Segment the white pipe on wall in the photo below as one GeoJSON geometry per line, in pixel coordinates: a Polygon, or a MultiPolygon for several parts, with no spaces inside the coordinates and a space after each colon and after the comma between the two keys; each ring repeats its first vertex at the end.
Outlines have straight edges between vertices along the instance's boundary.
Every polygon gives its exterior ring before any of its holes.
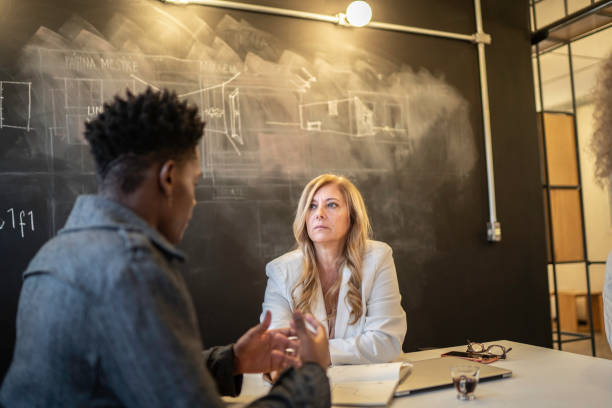
{"type": "Polygon", "coordinates": [[[462,40],[472,42],[476,41],[474,35],[461,34],[436,30],[426,29],[409,26],[377,22],[373,21],[368,24],[364,27],[383,29],[386,30],[404,32],[425,35],[433,36],[452,39],[462,40]]]}
{"type": "MultiPolygon", "coordinates": [[[[490,219],[487,225],[487,239],[492,242],[496,242],[501,241],[501,226],[497,219],[496,210],[495,183],[493,164],[490,113],[488,91],[485,50],[483,41],[477,43],[479,65],[481,96],[483,116],[483,121],[485,144],[485,154],[487,170],[488,195],[489,199],[489,213],[490,219]]],[[[477,31],[476,35],[483,35],[482,16],[480,0],[474,0],[477,31]]]]}
{"type": "Polygon", "coordinates": [[[193,4],[247,11],[284,16],[306,19],[325,22],[329,22],[338,24],[340,21],[340,17],[294,10],[243,3],[231,1],[219,0],[161,0],[161,2],[182,5],[193,4]]]}

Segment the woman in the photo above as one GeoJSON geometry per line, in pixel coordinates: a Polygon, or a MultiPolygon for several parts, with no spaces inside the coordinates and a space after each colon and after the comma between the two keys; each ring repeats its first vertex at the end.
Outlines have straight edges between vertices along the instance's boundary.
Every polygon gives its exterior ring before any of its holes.
{"type": "Polygon", "coordinates": [[[371,228],[363,200],[359,192],[347,178],[326,174],[315,178],[306,185],[300,198],[293,226],[298,248],[270,262],[266,267],[268,280],[263,307],[262,320],[268,310],[272,312],[273,320],[271,327],[288,327],[293,310],[312,313],[323,323],[328,332],[331,364],[352,364],[388,362],[399,356],[407,328],[391,248],[385,243],[369,240],[371,228]]]}

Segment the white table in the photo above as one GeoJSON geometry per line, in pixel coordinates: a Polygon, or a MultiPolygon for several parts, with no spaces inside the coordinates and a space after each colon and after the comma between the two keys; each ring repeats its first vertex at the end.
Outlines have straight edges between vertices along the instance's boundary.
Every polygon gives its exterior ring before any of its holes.
{"type": "MultiPolygon", "coordinates": [[[[454,388],[447,388],[417,393],[392,400],[392,408],[411,407],[475,407],[479,406],[492,407],[612,407],[612,360],[591,357],[509,341],[502,340],[484,343],[488,344],[500,344],[513,349],[505,360],[497,360],[493,365],[513,370],[513,377],[483,382],[478,385],[475,392],[476,401],[460,401],[456,399],[456,392],[454,388]]],[[[438,357],[441,353],[452,350],[465,350],[465,346],[459,346],[404,354],[403,359],[414,361],[438,357]]]]}
{"type": "MultiPolygon", "coordinates": [[[[512,377],[487,381],[479,384],[475,391],[476,399],[472,401],[461,401],[456,399],[456,391],[454,387],[418,392],[407,396],[393,399],[390,408],[447,407],[473,408],[478,407],[516,407],[520,408],[537,407],[612,407],[612,360],[586,356],[509,341],[502,340],[484,343],[488,344],[499,344],[513,348],[506,360],[498,360],[493,365],[513,370],[512,377]]],[[[243,387],[243,397],[225,398],[226,402],[242,404],[250,402],[255,398],[251,395],[264,395],[270,387],[261,380],[261,375],[246,375],[243,387]]],[[[454,350],[464,351],[466,345],[404,354],[402,360],[415,361],[438,357],[444,352],[454,350]]]]}

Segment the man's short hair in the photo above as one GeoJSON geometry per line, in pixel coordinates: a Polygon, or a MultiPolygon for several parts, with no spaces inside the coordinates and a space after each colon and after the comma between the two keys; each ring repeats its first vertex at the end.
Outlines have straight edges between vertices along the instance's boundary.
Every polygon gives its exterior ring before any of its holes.
{"type": "Polygon", "coordinates": [[[104,104],[102,112],[95,118],[85,124],[84,137],[89,143],[95,161],[100,190],[109,188],[116,189],[123,193],[130,193],[140,185],[144,177],[144,171],[154,164],[171,159],[180,160],[193,153],[202,136],[204,124],[198,115],[198,108],[180,100],[174,92],[153,90],[149,87],[145,92],[135,95],[128,90],[124,99],[117,95],[112,102],[104,104]]]}

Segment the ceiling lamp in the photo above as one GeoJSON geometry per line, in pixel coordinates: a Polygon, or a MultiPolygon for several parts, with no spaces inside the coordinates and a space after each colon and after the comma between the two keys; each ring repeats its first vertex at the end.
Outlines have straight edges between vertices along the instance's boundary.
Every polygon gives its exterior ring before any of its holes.
{"type": "Polygon", "coordinates": [[[370,6],[367,2],[363,1],[354,1],[350,3],[346,10],[346,19],[349,24],[356,27],[363,27],[369,23],[372,17],[372,10],[370,6]]]}

